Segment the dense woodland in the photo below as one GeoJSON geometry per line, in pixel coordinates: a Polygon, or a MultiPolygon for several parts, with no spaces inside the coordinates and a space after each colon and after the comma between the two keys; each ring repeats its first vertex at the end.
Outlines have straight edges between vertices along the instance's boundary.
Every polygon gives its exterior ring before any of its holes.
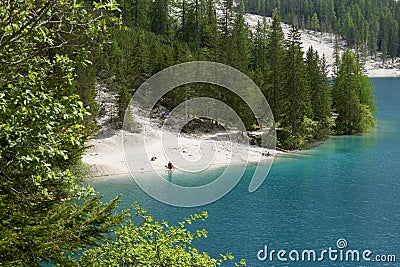
{"type": "Polygon", "coordinates": [[[301,28],[325,32],[330,32],[339,34],[345,38],[350,46],[356,47],[366,55],[377,56],[377,52],[383,53],[383,63],[389,58],[399,57],[400,51],[400,31],[399,27],[400,21],[400,2],[393,0],[242,0],[243,9],[247,12],[268,16],[271,16],[273,8],[278,8],[284,21],[290,24],[296,25],[301,28]]]}
{"type": "Polygon", "coordinates": [[[87,112],[95,110],[95,105],[85,108],[80,99],[93,99],[95,65],[89,61],[110,45],[110,36],[106,29],[118,29],[121,22],[117,5],[112,0],[101,3],[87,3],[72,1],[46,0],[38,1],[20,0],[0,2],[0,120],[0,224],[0,266],[199,266],[215,266],[234,258],[229,254],[213,257],[194,248],[192,244],[193,240],[206,236],[205,230],[188,231],[186,225],[207,218],[207,213],[193,215],[179,223],[156,222],[137,205],[133,205],[132,211],[116,212],[119,196],[106,204],[91,187],[81,184],[88,174],[81,162],[81,156],[85,148],[85,142],[96,132],[91,122],[94,117],[87,112]]]}
{"type": "MultiPolygon", "coordinates": [[[[294,25],[285,41],[280,24],[279,9],[272,10],[273,24],[260,23],[254,33],[249,30],[241,15],[245,8],[234,8],[233,1],[223,1],[216,12],[216,3],[211,0],[185,1],[151,0],[121,1],[118,6],[113,0],[97,3],[50,0],[19,0],[0,3],[0,148],[0,266],[39,266],[44,263],[64,266],[214,266],[233,257],[228,254],[215,259],[192,248],[192,240],[206,236],[203,230],[188,232],[185,225],[206,218],[206,213],[195,215],[174,226],[164,222],[157,223],[139,207],[134,205],[132,215],[127,211],[116,213],[119,196],[105,204],[90,186],[81,186],[86,174],[81,159],[85,142],[97,131],[92,122],[98,111],[95,100],[96,84],[102,84],[118,94],[119,117],[114,118],[115,127],[120,127],[129,99],[142,82],[160,70],[177,63],[195,60],[207,60],[225,63],[240,70],[254,79],[270,103],[279,131],[279,145],[290,149],[303,148],[334,133],[348,134],[366,131],[374,125],[372,88],[356,53],[347,50],[341,57],[337,51],[335,76],[332,81],[327,77],[324,57],[313,50],[302,51],[298,28],[294,25]],[[339,115],[336,120],[332,117],[332,111],[339,115]]],[[[221,88],[200,84],[193,84],[173,91],[164,97],[161,103],[170,109],[182,101],[182,90],[186,90],[189,97],[210,96],[230,104],[242,118],[249,130],[257,126],[254,118],[238,97],[221,88]]]]}
{"type": "MultiPolygon", "coordinates": [[[[327,77],[326,63],[323,55],[312,49],[303,52],[298,27],[293,25],[286,40],[280,24],[281,20],[278,9],[272,9],[272,23],[260,22],[254,32],[249,29],[242,16],[246,3],[236,4],[231,0],[218,3],[213,0],[183,1],[157,0],[153,1],[141,1],[121,1],[122,26],[113,28],[111,33],[112,45],[102,47],[102,52],[92,54],[93,65],[85,70],[91,75],[92,83],[97,79],[107,83],[118,93],[119,113],[116,124],[120,126],[124,116],[124,112],[132,95],[142,82],[160,70],[178,63],[196,60],[207,60],[223,63],[236,68],[254,80],[266,97],[273,113],[278,130],[278,146],[285,149],[300,149],[309,147],[333,134],[350,134],[365,131],[374,126],[372,88],[365,76],[359,53],[348,51],[342,56],[336,48],[336,78],[327,77]],[[337,120],[333,119],[332,112],[339,114],[337,120]]],[[[178,88],[166,95],[160,103],[170,110],[187,98],[202,96],[212,97],[229,104],[241,117],[248,130],[256,128],[256,119],[241,99],[227,90],[204,84],[195,84],[178,88]]],[[[85,102],[91,104],[93,100],[86,97],[85,102]]],[[[90,75],[85,74],[85,79],[89,79],[90,75]]]]}

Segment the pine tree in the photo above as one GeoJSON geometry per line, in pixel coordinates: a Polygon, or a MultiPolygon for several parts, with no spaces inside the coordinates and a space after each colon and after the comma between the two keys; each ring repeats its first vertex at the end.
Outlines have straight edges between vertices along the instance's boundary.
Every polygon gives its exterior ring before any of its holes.
{"type": "Polygon", "coordinates": [[[315,31],[316,31],[320,30],[320,26],[318,17],[317,13],[314,13],[311,19],[311,29],[315,31]]]}
{"type": "Polygon", "coordinates": [[[267,65],[267,58],[268,32],[269,28],[265,18],[264,18],[262,22],[258,21],[255,33],[254,32],[252,43],[253,43],[252,56],[252,68],[256,70],[264,71],[267,65]]]}
{"type": "Polygon", "coordinates": [[[95,82],[96,82],[95,73],[95,69],[93,65],[87,65],[85,66],[79,66],[76,71],[77,75],[76,79],[77,83],[77,88],[82,101],[86,109],[90,112],[90,116],[86,118],[89,122],[93,122],[97,113],[98,106],[95,99],[96,95],[95,82]]]}
{"type": "Polygon", "coordinates": [[[388,50],[388,54],[392,59],[392,63],[394,63],[394,58],[398,56],[399,54],[399,50],[398,52],[399,46],[399,25],[397,20],[392,19],[390,23],[389,36],[389,40],[388,50]]]}
{"type": "Polygon", "coordinates": [[[212,61],[217,61],[218,51],[218,46],[220,38],[220,35],[218,31],[217,14],[216,16],[215,4],[213,0],[203,0],[202,9],[203,7],[203,14],[202,19],[203,21],[200,33],[200,37],[202,41],[201,45],[203,54],[199,60],[203,60],[206,59],[212,61]]]}
{"type": "Polygon", "coordinates": [[[333,71],[334,75],[337,75],[339,66],[340,64],[341,57],[340,53],[341,49],[340,48],[339,39],[338,35],[335,35],[334,51],[333,55],[334,59],[334,66],[333,71]]]}
{"type": "Polygon", "coordinates": [[[301,133],[301,129],[306,118],[312,119],[312,110],[310,98],[310,91],[309,84],[307,80],[306,72],[301,44],[300,34],[296,26],[292,26],[288,35],[288,38],[286,42],[286,50],[285,68],[286,72],[285,91],[285,96],[287,103],[284,109],[284,115],[282,125],[290,128],[291,135],[294,137],[301,133]]]}
{"type": "Polygon", "coordinates": [[[120,128],[122,128],[122,124],[124,120],[125,116],[126,109],[128,108],[129,102],[131,98],[131,96],[128,91],[125,87],[121,87],[120,92],[119,90],[117,100],[118,110],[117,127],[120,128]]]}
{"type": "Polygon", "coordinates": [[[250,76],[253,80],[258,86],[264,94],[265,97],[270,86],[267,81],[268,74],[269,70],[269,63],[267,57],[268,34],[269,30],[269,26],[264,18],[262,22],[258,22],[255,33],[254,32],[252,41],[251,62],[251,76],[250,76]]]}
{"type": "Polygon", "coordinates": [[[232,30],[232,33],[230,37],[229,48],[228,53],[229,51],[229,57],[228,64],[233,67],[245,73],[248,73],[248,68],[250,64],[251,50],[251,46],[250,31],[245,23],[243,16],[239,13],[237,13],[232,30]]]}
{"type": "Polygon", "coordinates": [[[268,91],[264,93],[269,103],[275,119],[277,121],[279,121],[282,113],[282,99],[283,91],[282,93],[283,79],[283,58],[285,53],[284,46],[284,35],[283,31],[281,27],[281,23],[277,8],[273,12],[271,28],[268,35],[269,43],[267,47],[267,57],[269,60],[269,67],[270,71],[267,76],[267,79],[271,85],[268,91]]]}
{"type": "Polygon", "coordinates": [[[317,51],[314,51],[311,46],[307,52],[306,58],[307,74],[310,87],[311,91],[311,101],[313,112],[313,120],[317,122],[315,134],[315,138],[320,140],[326,138],[330,132],[331,120],[331,105],[330,86],[327,74],[325,58],[320,59],[317,51]]]}
{"type": "Polygon", "coordinates": [[[122,18],[124,26],[133,27],[140,27],[144,29],[149,29],[150,19],[151,18],[150,13],[150,7],[153,1],[149,0],[122,0],[118,1],[122,14],[122,18]]]}
{"type": "Polygon", "coordinates": [[[136,30],[131,33],[127,40],[129,42],[131,51],[129,53],[130,56],[128,64],[128,69],[130,70],[129,81],[127,88],[135,90],[148,78],[150,77],[152,73],[150,63],[151,54],[149,50],[149,45],[146,41],[148,33],[147,33],[142,30],[136,30]]]}
{"type": "Polygon", "coordinates": [[[151,29],[154,33],[162,35],[168,34],[167,33],[170,27],[169,22],[169,0],[156,0],[152,3],[151,12],[151,29]]]}
{"type": "Polygon", "coordinates": [[[339,134],[351,134],[366,131],[375,126],[375,120],[372,114],[375,109],[373,100],[372,89],[366,76],[362,71],[362,66],[357,62],[356,57],[351,50],[346,50],[342,56],[342,62],[339,68],[338,74],[335,79],[333,95],[334,99],[334,108],[339,115],[336,121],[336,129],[339,134]]]}
{"type": "Polygon", "coordinates": [[[273,8],[279,8],[283,21],[289,24],[313,30],[319,30],[322,32],[327,32],[339,34],[345,39],[352,48],[357,45],[364,45],[373,53],[375,49],[379,52],[384,52],[384,61],[388,55],[393,59],[393,55],[398,55],[399,39],[400,7],[400,2],[392,0],[388,1],[354,0],[320,0],[282,1],[270,0],[262,1],[265,7],[262,11],[257,11],[258,0],[249,0],[244,2],[249,6],[247,12],[271,16],[273,8]]]}
{"type": "Polygon", "coordinates": [[[232,43],[230,37],[231,39],[232,30],[235,19],[233,8],[233,0],[222,0],[222,14],[218,20],[219,29],[221,34],[221,36],[218,41],[219,41],[218,46],[218,61],[229,65],[230,59],[230,52],[232,43]]]}

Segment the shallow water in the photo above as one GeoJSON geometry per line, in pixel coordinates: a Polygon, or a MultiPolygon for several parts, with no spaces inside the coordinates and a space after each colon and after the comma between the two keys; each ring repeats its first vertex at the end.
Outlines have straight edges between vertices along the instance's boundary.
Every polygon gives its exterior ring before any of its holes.
{"type": "MultiPolygon", "coordinates": [[[[146,195],[131,178],[112,178],[92,180],[91,184],[109,199],[120,193],[124,194],[120,208],[127,208],[135,200],[157,219],[166,219],[171,222],[176,222],[191,214],[205,210],[209,211],[209,218],[204,222],[194,225],[209,231],[208,238],[196,242],[196,246],[214,256],[229,251],[233,253],[237,259],[246,258],[248,266],[399,266],[400,258],[400,101],[400,79],[392,78],[386,79],[373,79],[376,91],[378,125],[373,132],[361,135],[338,137],[332,138],[317,148],[291,156],[286,156],[275,161],[267,178],[257,191],[248,194],[248,187],[254,166],[249,166],[243,178],[233,190],[218,201],[199,208],[176,208],[159,202],[146,195]],[[280,262],[276,253],[264,261],[258,260],[257,253],[266,246],[271,250],[286,250],[288,262],[280,262]],[[347,250],[358,250],[361,254],[368,249],[372,255],[358,261],[345,260],[347,250]],[[303,250],[314,250],[316,254],[316,262],[301,259],[303,250]],[[376,256],[386,256],[395,254],[397,262],[384,263],[378,262],[376,256]],[[300,252],[300,260],[296,262],[289,260],[289,253],[292,249],[300,252]],[[322,250],[336,250],[338,258],[333,261],[326,252],[321,258],[322,250]],[[338,239],[346,239],[347,247],[337,244],[338,239]]],[[[215,170],[211,173],[198,176],[190,182],[193,186],[221,171],[215,170]]],[[[182,183],[184,177],[175,176],[182,183]]],[[[263,258],[264,254],[260,252],[259,257],[263,258]]]]}

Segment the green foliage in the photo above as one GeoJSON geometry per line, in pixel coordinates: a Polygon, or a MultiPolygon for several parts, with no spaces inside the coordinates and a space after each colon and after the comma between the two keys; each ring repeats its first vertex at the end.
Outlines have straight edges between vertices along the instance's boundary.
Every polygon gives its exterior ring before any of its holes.
{"type": "Polygon", "coordinates": [[[311,19],[311,29],[315,31],[318,31],[320,28],[319,19],[317,13],[314,13],[311,19]]]}
{"type": "MultiPolygon", "coordinates": [[[[325,59],[320,57],[317,52],[311,49],[304,61],[300,37],[297,27],[292,28],[290,35],[286,42],[281,26],[281,21],[277,7],[283,7],[282,14],[290,13],[291,19],[301,26],[303,20],[293,12],[294,8],[283,1],[269,1],[257,3],[256,6],[265,10],[272,9],[272,22],[269,26],[266,21],[258,24],[255,33],[251,33],[245,23],[240,10],[235,9],[231,0],[223,1],[220,6],[221,14],[217,20],[215,9],[215,1],[192,1],[172,2],[162,0],[151,2],[146,12],[162,12],[163,16],[153,17],[149,27],[143,26],[130,26],[128,18],[124,26],[113,31],[113,43],[106,56],[109,68],[107,77],[115,77],[112,88],[118,94],[119,118],[121,122],[126,107],[128,92],[133,92],[150,76],[163,69],[172,65],[193,60],[209,60],[224,63],[236,68],[253,78],[261,89],[269,103],[275,119],[284,131],[290,131],[292,137],[280,133],[280,143],[286,148],[304,148],[314,142],[326,139],[332,132],[334,125],[341,127],[340,118],[337,124],[332,118],[332,87],[328,78],[325,59]],[[166,14],[163,9],[173,8],[173,14],[166,14]],[[298,142],[285,140],[302,139],[298,142]]],[[[193,97],[204,96],[216,98],[228,104],[239,114],[248,130],[253,129],[256,120],[244,103],[229,91],[210,85],[198,84],[179,88],[165,95],[160,103],[171,110],[178,104],[193,97]]],[[[319,1],[314,6],[312,0],[307,0],[304,4],[304,12],[310,12],[309,23],[315,29],[327,30],[332,29],[337,17],[333,0],[319,1]]],[[[368,78],[359,76],[359,95],[360,101],[374,110],[368,78]]],[[[124,1],[123,7],[133,11],[138,3],[124,1]]],[[[239,8],[255,8],[251,1],[244,1],[239,8]]],[[[336,46],[336,65],[339,66],[340,62],[338,46],[336,46]]],[[[338,74],[338,66],[334,72],[338,74]]],[[[349,21],[354,19],[349,15],[349,21]]]]}
{"type": "Polygon", "coordinates": [[[90,187],[86,188],[79,186],[82,177],[77,177],[76,165],[80,163],[80,159],[84,149],[84,144],[92,133],[91,127],[84,122],[88,114],[79,98],[77,88],[91,88],[91,82],[81,81],[80,87],[75,86],[76,67],[87,64],[88,45],[96,40],[98,35],[105,31],[107,24],[114,19],[108,16],[116,7],[113,1],[98,3],[88,13],[83,2],[79,4],[71,1],[61,1],[45,0],[38,3],[21,0],[0,3],[0,25],[3,33],[0,44],[0,163],[2,167],[0,174],[0,262],[5,266],[37,266],[41,263],[46,262],[65,264],[65,256],[91,245],[113,226],[120,222],[124,215],[113,215],[113,209],[116,205],[118,197],[108,204],[102,203],[100,198],[90,187]],[[80,198],[81,205],[74,204],[80,198]]]}
{"type": "Polygon", "coordinates": [[[326,67],[325,58],[320,59],[317,51],[314,51],[312,47],[310,47],[307,53],[306,57],[306,61],[307,77],[309,82],[311,93],[311,102],[313,113],[313,120],[317,122],[317,127],[315,127],[315,140],[322,140],[326,138],[331,132],[331,107],[332,103],[331,98],[331,88],[327,76],[327,72],[326,67]]]}
{"type": "Polygon", "coordinates": [[[382,58],[385,62],[388,55],[393,59],[400,55],[399,25],[400,21],[400,2],[395,0],[380,1],[362,0],[314,0],[288,1],[264,0],[261,5],[259,0],[248,0],[245,6],[246,12],[254,13],[261,15],[272,16],[274,8],[279,9],[282,17],[285,22],[289,24],[312,30],[318,30],[322,32],[331,32],[339,34],[345,38],[349,45],[358,49],[368,51],[370,55],[376,56],[376,52],[383,52],[382,58]]]}
{"type": "Polygon", "coordinates": [[[162,35],[164,35],[168,34],[168,31],[170,27],[170,18],[168,14],[169,1],[167,0],[155,0],[152,6],[151,7],[150,15],[151,19],[151,29],[154,33],[162,35]]]}
{"type": "MultiPolygon", "coordinates": [[[[193,247],[193,240],[206,236],[204,229],[192,233],[185,227],[193,221],[206,218],[206,214],[195,215],[174,227],[165,222],[157,222],[135,205],[136,217],[115,228],[109,236],[110,228],[119,224],[128,213],[114,214],[119,196],[107,204],[89,187],[82,187],[80,183],[85,177],[80,161],[85,143],[93,133],[89,112],[96,114],[95,87],[96,78],[107,84],[118,94],[118,120],[122,121],[131,94],[150,76],[171,65],[193,60],[210,60],[226,63],[254,77],[270,104],[279,127],[278,144],[288,149],[306,148],[315,141],[324,139],[335,126],[338,133],[362,132],[375,124],[372,88],[355,56],[347,51],[338,66],[333,95],[334,107],[340,116],[335,123],[331,117],[331,89],[327,78],[325,62],[311,49],[304,61],[298,29],[293,27],[285,44],[278,11],[274,9],[272,25],[259,24],[254,35],[249,31],[240,12],[235,13],[232,0],[223,1],[221,19],[217,20],[214,1],[176,2],[164,0],[148,1],[122,1],[122,26],[118,18],[118,5],[112,0],[91,4],[83,2],[47,0],[39,1],[18,0],[0,4],[0,25],[3,35],[0,42],[0,184],[0,261],[5,266],[37,266],[43,263],[57,264],[61,266],[117,266],[130,264],[144,266],[214,266],[234,257],[228,254],[215,259],[193,247]],[[171,8],[181,16],[170,13],[171,8]]],[[[171,109],[184,100],[199,96],[209,96],[228,103],[241,117],[247,129],[253,129],[255,122],[254,115],[240,98],[227,90],[214,85],[192,84],[178,88],[164,96],[161,102],[171,109]]],[[[306,0],[304,8],[318,16],[321,29],[327,29],[335,17],[332,1],[318,1],[317,8],[325,12],[314,12],[311,0],[306,0]]],[[[395,38],[396,26],[382,32],[379,45],[392,55],[396,47],[391,47],[387,41],[395,38]]],[[[244,0],[242,6],[262,10],[287,5],[284,1],[259,1],[254,5],[244,0]]],[[[299,20],[291,8],[283,10],[294,20],[299,20]]],[[[353,17],[343,23],[350,33],[353,17]]],[[[388,16],[388,23],[396,19],[388,16]]],[[[256,97],[248,94],[247,99],[256,97]]]]}
{"type": "MultiPolygon", "coordinates": [[[[225,261],[234,259],[231,254],[221,255],[217,258],[210,257],[208,253],[199,251],[192,246],[193,241],[207,236],[206,230],[197,230],[193,233],[187,229],[187,225],[190,225],[197,220],[203,220],[207,218],[207,213],[195,214],[176,225],[171,225],[165,221],[157,222],[141,208],[134,204],[135,215],[132,220],[128,220],[113,230],[114,237],[103,242],[101,246],[97,248],[86,250],[79,260],[74,261],[79,262],[80,266],[90,266],[92,267],[101,266],[173,266],[177,267],[184,266],[200,266],[209,267],[219,266],[225,261]]],[[[240,264],[235,264],[235,266],[241,266],[245,265],[245,261],[241,260],[240,264]]]]}
{"type": "Polygon", "coordinates": [[[301,130],[304,129],[305,118],[312,118],[312,109],[310,95],[310,89],[306,74],[305,63],[303,59],[303,52],[301,46],[300,34],[296,26],[292,26],[291,31],[290,29],[288,40],[286,41],[285,76],[284,91],[285,97],[287,101],[284,107],[284,113],[281,124],[285,127],[290,127],[293,136],[307,134],[301,130]]]}
{"type": "Polygon", "coordinates": [[[284,78],[284,57],[285,53],[284,44],[284,35],[283,31],[281,27],[281,23],[277,8],[273,13],[271,28],[268,35],[269,40],[267,46],[267,61],[269,66],[269,70],[266,74],[267,78],[269,82],[269,86],[265,86],[264,93],[271,107],[275,120],[278,121],[280,120],[283,112],[284,96],[283,90],[284,78]]]}
{"type": "Polygon", "coordinates": [[[2,175],[9,177],[8,186],[19,193],[14,196],[16,201],[25,202],[26,198],[33,203],[44,201],[59,201],[61,196],[68,196],[76,187],[74,179],[66,168],[70,165],[76,164],[79,160],[83,149],[83,144],[90,133],[81,122],[85,115],[85,111],[77,96],[63,97],[57,101],[53,99],[52,95],[44,92],[21,91],[12,89],[4,92],[1,104],[1,114],[2,120],[0,137],[2,142],[0,159],[6,168],[1,171],[2,175]],[[51,186],[59,187],[56,192],[48,192],[51,186]]]}
{"type": "Polygon", "coordinates": [[[229,56],[228,65],[229,65],[245,73],[249,73],[247,69],[250,63],[250,59],[251,47],[250,31],[245,23],[244,19],[242,15],[238,13],[235,18],[233,26],[232,33],[230,40],[229,51],[228,50],[229,56]]]}
{"type": "Polygon", "coordinates": [[[318,122],[314,121],[310,118],[304,117],[297,129],[298,133],[297,131],[294,136],[291,127],[283,127],[282,130],[278,131],[278,146],[282,147],[289,150],[307,149],[313,145],[314,143],[318,128],[318,122]]]}
{"type": "Polygon", "coordinates": [[[76,74],[76,78],[77,90],[79,94],[85,108],[89,112],[86,117],[86,120],[91,122],[94,121],[96,115],[98,111],[98,107],[95,99],[96,95],[95,82],[96,82],[95,75],[95,68],[91,65],[77,67],[76,74]]]}
{"type": "Polygon", "coordinates": [[[334,107],[339,115],[336,121],[336,131],[340,134],[349,134],[358,133],[370,130],[371,128],[375,126],[375,120],[372,114],[375,110],[372,92],[373,89],[370,85],[368,80],[362,70],[362,66],[357,61],[353,52],[347,49],[342,56],[341,65],[339,65],[338,74],[335,80],[333,98],[334,96],[334,107]]]}
{"type": "Polygon", "coordinates": [[[118,107],[118,120],[119,128],[122,128],[122,123],[124,120],[125,116],[125,112],[128,107],[131,96],[125,87],[122,87],[119,92],[117,101],[118,107]]]}
{"type": "Polygon", "coordinates": [[[374,117],[370,107],[364,104],[361,104],[360,107],[360,115],[361,115],[358,127],[360,132],[365,132],[371,130],[372,127],[376,126],[376,121],[375,117],[374,117]]]}
{"type": "Polygon", "coordinates": [[[150,12],[151,2],[153,1],[147,0],[119,0],[118,3],[120,7],[122,14],[122,20],[124,25],[131,27],[138,27],[146,29],[149,29],[151,20],[150,12]]]}
{"type": "Polygon", "coordinates": [[[42,210],[43,206],[38,203],[26,203],[24,208],[16,201],[10,200],[11,195],[4,195],[0,196],[1,223],[1,239],[0,246],[2,266],[39,266],[40,263],[48,262],[53,264],[57,263],[67,266],[69,261],[67,255],[73,255],[78,251],[87,247],[95,245],[97,240],[102,237],[102,233],[107,233],[111,227],[119,223],[125,215],[113,215],[113,211],[117,203],[116,199],[107,204],[101,203],[100,198],[89,191],[83,190],[80,194],[84,200],[83,204],[78,205],[65,202],[48,207],[42,210]]]}

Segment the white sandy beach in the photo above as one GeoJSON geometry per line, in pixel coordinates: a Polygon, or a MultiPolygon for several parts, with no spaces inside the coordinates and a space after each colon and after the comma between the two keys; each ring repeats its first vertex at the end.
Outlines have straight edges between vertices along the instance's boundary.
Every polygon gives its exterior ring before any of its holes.
{"type": "MultiPolygon", "coordinates": [[[[155,125],[149,124],[145,134],[137,133],[125,135],[128,139],[129,147],[125,147],[128,161],[131,166],[130,172],[146,172],[163,170],[170,159],[175,164],[177,169],[192,171],[224,165],[273,160],[272,157],[261,156],[267,151],[263,148],[237,143],[236,132],[232,132],[228,135],[224,133],[218,133],[203,135],[179,135],[177,147],[162,140],[162,130],[155,125]],[[143,140],[145,140],[145,153],[143,149],[143,140]],[[149,160],[154,156],[154,161],[149,160]],[[230,135],[231,141],[227,140],[230,135]]],[[[87,143],[89,147],[83,157],[83,161],[90,167],[92,176],[96,177],[103,176],[129,175],[129,170],[125,161],[122,131],[108,131],[103,129],[98,135],[87,143]]],[[[332,35],[309,31],[301,31],[304,52],[311,46],[326,57],[330,75],[332,74],[334,43],[332,35]]],[[[369,77],[400,77],[399,63],[398,58],[394,63],[383,66],[381,62],[369,58],[365,66],[369,77]]],[[[115,95],[109,94],[99,90],[98,100],[105,109],[115,114],[115,95]]],[[[262,20],[262,16],[245,14],[245,20],[254,30],[258,20],[262,20]]],[[[98,124],[103,125],[109,118],[109,114],[98,118],[98,124]]],[[[289,25],[281,24],[286,35],[289,30],[289,25]]],[[[269,153],[277,153],[275,150],[269,153]]]]}
{"type": "MultiPolygon", "coordinates": [[[[89,165],[92,177],[107,176],[118,176],[133,173],[139,173],[165,170],[165,167],[170,160],[178,170],[194,172],[209,168],[232,164],[238,164],[250,162],[263,162],[272,161],[273,157],[264,156],[261,154],[269,152],[266,149],[259,147],[228,140],[228,134],[224,133],[220,133],[192,136],[187,135],[178,137],[178,146],[174,146],[171,142],[164,140],[162,129],[151,128],[152,134],[147,134],[144,140],[142,134],[138,133],[128,133],[120,131],[116,132],[113,136],[104,138],[98,137],[89,141],[87,145],[90,146],[86,151],[83,157],[83,162],[89,165]],[[129,170],[125,159],[129,162],[129,170]],[[123,141],[123,137],[126,143],[124,148],[123,141]],[[145,153],[143,150],[143,144],[145,144],[145,153]]],[[[270,150],[271,155],[282,152],[270,150]]],[[[232,133],[230,137],[235,138],[236,133],[232,133]]]]}

